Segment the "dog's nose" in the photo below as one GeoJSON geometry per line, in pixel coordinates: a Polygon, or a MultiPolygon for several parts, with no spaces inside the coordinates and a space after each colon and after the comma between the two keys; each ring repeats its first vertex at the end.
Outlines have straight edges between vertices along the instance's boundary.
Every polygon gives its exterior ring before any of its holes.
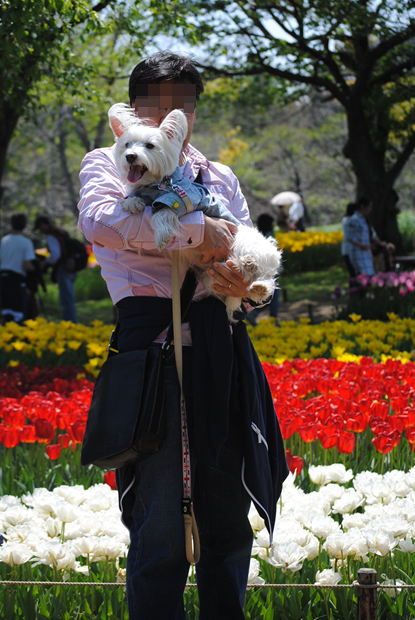
{"type": "Polygon", "coordinates": [[[126,154],[126,159],[129,164],[133,164],[137,157],[135,154],[128,154],[127,156],[126,154]]]}

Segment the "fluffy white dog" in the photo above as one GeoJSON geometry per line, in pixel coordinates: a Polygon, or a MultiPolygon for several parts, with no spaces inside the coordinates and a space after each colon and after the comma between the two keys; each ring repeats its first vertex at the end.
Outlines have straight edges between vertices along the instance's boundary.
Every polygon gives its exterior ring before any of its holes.
{"type": "MultiPolygon", "coordinates": [[[[139,213],[147,206],[153,206],[151,224],[155,232],[155,242],[160,251],[164,249],[172,239],[180,233],[180,216],[193,210],[201,210],[210,217],[220,217],[237,224],[238,228],[229,258],[235,263],[247,282],[251,282],[248,288],[250,299],[259,304],[267,300],[276,288],[275,279],[280,266],[281,254],[274,239],[265,237],[255,229],[239,225],[239,223],[224,205],[203,186],[182,178],[178,167],[180,154],[188,128],[185,114],[179,110],[172,111],[159,127],[150,126],[137,117],[132,109],[124,104],[116,104],[109,109],[109,121],[116,140],[115,157],[118,172],[126,188],[127,198],[119,201],[123,209],[131,213],[139,213]]],[[[197,265],[199,254],[197,249],[183,250],[180,255],[185,257],[188,264],[193,265],[198,274],[199,279],[210,293],[225,302],[229,319],[233,322],[233,314],[241,306],[241,299],[219,294],[213,287],[215,280],[208,272],[209,264],[202,269],[197,265]]]]}

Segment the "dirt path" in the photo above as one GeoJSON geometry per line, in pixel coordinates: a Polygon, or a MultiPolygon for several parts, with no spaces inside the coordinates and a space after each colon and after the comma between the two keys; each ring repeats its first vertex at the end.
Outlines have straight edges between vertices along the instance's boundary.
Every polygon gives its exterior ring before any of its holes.
{"type": "MultiPolygon", "coordinates": [[[[310,318],[312,323],[320,323],[329,320],[334,320],[336,317],[336,307],[345,305],[345,301],[336,300],[336,305],[333,299],[324,299],[316,301],[306,300],[291,302],[281,302],[278,315],[278,321],[288,321],[292,320],[297,321],[301,318],[310,318]]],[[[265,310],[258,317],[258,321],[269,317],[269,311],[265,310]]]]}

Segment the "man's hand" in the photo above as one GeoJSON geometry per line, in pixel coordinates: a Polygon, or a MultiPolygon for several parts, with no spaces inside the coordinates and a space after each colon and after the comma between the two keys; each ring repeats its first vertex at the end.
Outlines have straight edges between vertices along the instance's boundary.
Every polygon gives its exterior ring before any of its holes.
{"type": "Polygon", "coordinates": [[[213,276],[216,282],[213,286],[215,290],[224,295],[239,298],[250,298],[247,289],[250,283],[245,281],[243,276],[235,264],[231,260],[227,260],[225,265],[215,262],[212,269],[209,269],[209,275],[213,276]]]}
{"type": "Polygon", "coordinates": [[[203,243],[199,245],[197,249],[201,252],[201,257],[197,264],[206,265],[212,261],[221,262],[225,260],[228,256],[234,240],[234,235],[237,231],[237,226],[223,219],[216,220],[205,216],[205,231],[203,243]]]}

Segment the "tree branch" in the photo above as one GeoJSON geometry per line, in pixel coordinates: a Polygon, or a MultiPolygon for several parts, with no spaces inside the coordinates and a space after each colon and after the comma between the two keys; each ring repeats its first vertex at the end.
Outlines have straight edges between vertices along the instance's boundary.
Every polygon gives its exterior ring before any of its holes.
{"type": "Polygon", "coordinates": [[[400,155],[394,165],[389,171],[387,175],[392,185],[395,182],[402,170],[407,161],[415,149],[415,131],[414,131],[408,141],[404,149],[402,150],[400,155]]]}
{"type": "Polygon", "coordinates": [[[393,77],[399,77],[401,73],[407,69],[414,68],[414,59],[412,58],[406,61],[399,64],[393,67],[379,75],[375,77],[369,81],[369,87],[376,85],[380,85],[388,83],[393,77]]]}

